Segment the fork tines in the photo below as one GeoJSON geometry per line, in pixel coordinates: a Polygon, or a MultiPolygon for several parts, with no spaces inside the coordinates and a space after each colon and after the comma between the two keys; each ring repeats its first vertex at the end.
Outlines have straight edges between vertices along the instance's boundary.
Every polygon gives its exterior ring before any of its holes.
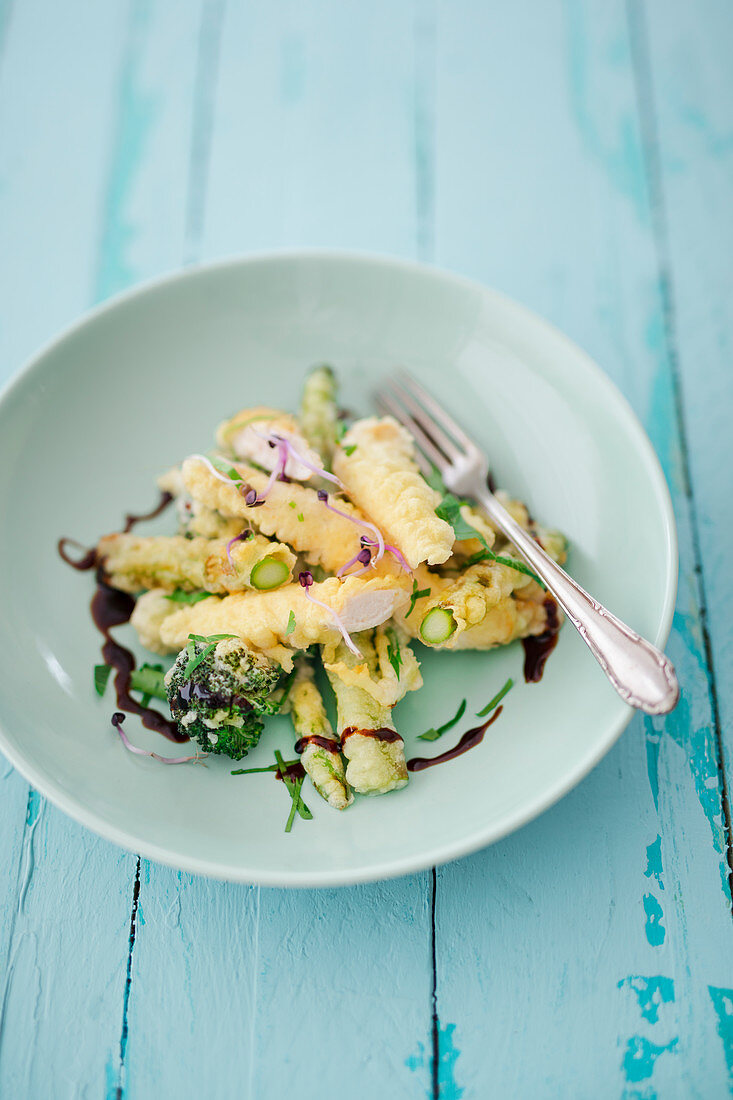
{"type": "Polygon", "coordinates": [[[418,460],[423,473],[429,473],[431,461],[442,473],[447,466],[481,457],[480,451],[459,425],[451,418],[434,398],[406,372],[402,371],[398,376],[398,381],[391,382],[390,386],[377,394],[376,402],[381,411],[389,413],[409,430],[429,462],[421,455],[418,460]]]}

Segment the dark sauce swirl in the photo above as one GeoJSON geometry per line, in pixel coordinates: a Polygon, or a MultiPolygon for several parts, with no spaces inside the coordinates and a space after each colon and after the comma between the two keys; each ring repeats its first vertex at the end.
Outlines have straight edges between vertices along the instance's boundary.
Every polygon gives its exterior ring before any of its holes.
{"type": "Polygon", "coordinates": [[[184,742],[190,739],[179,731],[176,723],[153,708],[145,706],[135,700],[130,694],[131,675],[136,666],[135,658],[131,651],[117,642],[110,634],[112,628],[128,622],[135,605],[134,597],[108,585],[100,570],[97,575],[97,588],[91,603],[92,620],[105,638],[102,648],[103,661],[115,670],[114,685],[118,709],[138,715],[145,727],[161,734],[173,742],[184,742]]]}
{"type": "Polygon", "coordinates": [[[402,740],[401,735],[394,730],[384,727],[376,729],[363,729],[355,727],[346,727],[341,733],[340,738],[342,746],[348,737],[357,734],[390,743],[402,740]]]}
{"type": "Polygon", "coordinates": [[[561,625],[556,601],[549,594],[544,601],[544,605],[546,612],[546,622],[545,629],[541,634],[523,639],[522,644],[525,652],[524,671],[525,683],[535,683],[541,680],[547,660],[557,644],[559,632],[561,625]]]}
{"type": "Polygon", "coordinates": [[[462,736],[457,745],[436,757],[426,758],[413,758],[406,762],[408,771],[413,772],[424,770],[435,765],[449,761],[465,753],[477,745],[482,741],[486,731],[500,715],[503,709],[501,704],[485,723],[468,731],[462,736]]]}
{"type": "Polygon", "coordinates": [[[298,755],[303,753],[308,744],[313,744],[334,754],[340,753],[340,747],[338,741],[318,735],[308,735],[299,739],[294,746],[294,750],[298,755]]]}
{"type": "MultiPolygon", "coordinates": [[[[183,742],[190,739],[179,731],[176,723],[153,708],[138,703],[130,694],[131,675],[136,666],[135,658],[131,651],[116,641],[110,634],[111,628],[128,623],[135,605],[134,597],[110,586],[107,582],[102,569],[98,567],[96,590],[91,602],[91,612],[93,621],[105,639],[102,649],[103,662],[115,670],[114,685],[118,709],[138,715],[145,727],[161,734],[173,742],[183,742]]],[[[88,550],[72,538],[61,538],[57,545],[58,552],[64,562],[79,571],[90,570],[98,565],[95,548],[88,550]],[[80,558],[70,558],[67,548],[69,544],[87,552],[80,558]]],[[[158,504],[151,512],[139,515],[127,514],[125,518],[124,533],[129,533],[137,523],[158,517],[174,498],[167,492],[162,492],[158,504]]]]}

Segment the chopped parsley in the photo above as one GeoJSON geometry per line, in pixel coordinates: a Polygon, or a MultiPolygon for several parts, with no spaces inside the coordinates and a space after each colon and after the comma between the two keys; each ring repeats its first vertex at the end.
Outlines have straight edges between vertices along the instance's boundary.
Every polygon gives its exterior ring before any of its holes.
{"type": "Polygon", "coordinates": [[[197,603],[204,599],[208,598],[211,594],[207,592],[200,591],[192,592],[187,592],[177,588],[173,593],[167,594],[165,598],[171,601],[188,605],[192,605],[197,603]]]}
{"type": "Polygon", "coordinates": [[[100,697],[104,695],[110,675],[112,671],[112,667],[106,664],[94,665],[94,684],[95,690],[100,697]]]}
{"type": "Polygon", "coordinates": [[[434,741],[440,738],[443,734],[455,726],[462,717],[466,709],[467,702],[464,697],[454,717],[442,725],[436,728],[430,728],[424,734],[419,735],[418,739],[428,741],[434,741]]]}
{"type": "Polygon", "coordinates": [[[357,444],[351,444],[343,448],[345,455],[349,457],[354,453],[357,448],[357,444]]]}
{"type": "Polygon", "coordinates": [[[296,620],[294,611],[291,608],[289,615],[288,621],[285,633],[287,637],[288,636],[293,633],[296,627],[296,620]]]}
{"type": "Polygon", "coordinates": [[[236,635],[228,634],[211,635],[207,637],[198,635],[190,634],[186,649],[188,656],[188,661],[184,670],[183,678],[188,679],[195,670],[202,662],[215,648],[217,643],[222,640],[236,637],[236,635]],[[205,648],[197,655],[195,642],[200,642],[205,643],[205,648]]]}
{"type": "Polygon", "coordinates": [[[501,689],[487,705],[479,711],[477,712],[477,716],[482,717],[487,715],[498,706],[501,701],[513,686],[514,682],[510,677],[501,689]]]}
{"type": "Polygon", "coordinates": [[[209,460],[214,468],[227,476],[234,482],[243,482],[242,475],[219,456],[213,455],[209,455],[209,460]]]}
{"type": "Polygon", "coordinates": [[[295,509],[297,506],[295,501],[290,501],[289,500],[288,505],[291,509],[295,509]]]}
{"type": "Polygon", "coordinates": [[[430,595],[431,590],[430,588],[419,590],[417,580],[413,580],[413,586],[411,595],[409,608],[405,616],[406,619],[411,614],[415,607],[416,601],[420,598],[430,595]]]}
{"type": "Polygon", "coordinates": [[[400,669],[403,663],[400,645],[396,632],[393,627],[388,627],[386,631],[387,643],[387,652],[389,661],[393,668],[398,679],[400,678],[400,669]]]}
{"type": "Polygon", "coordinates": [[[480,531],[467,522],[461,514],[460,508],[469,502],[460,500],[451,493],[446,491],[435,511],[437,516],[449,524],[453,529],[456,540],[476,539],[482,544],[483,549],[469,560],[469,565],[475,564],[480,561],[489,560],[510,568],[530,577],[536,581],[544,588],[545,586],[535,572],[522,562],[512,558],[495,554],[480,531]]]}

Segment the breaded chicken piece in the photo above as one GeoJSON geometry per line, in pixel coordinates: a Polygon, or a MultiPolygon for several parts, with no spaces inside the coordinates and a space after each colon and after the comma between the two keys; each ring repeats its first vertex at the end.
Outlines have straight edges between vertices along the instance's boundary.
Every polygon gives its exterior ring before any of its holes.
{"type": "Polygon", "coordinates": [[[292,669],[294,652],[341,636],[331,611],[336,612],[348,633],[367,629],[385,621],[399,608],[404,608],[408,599],[407,587],[398,575],[378,574],[364,577],[350,577],[342,582],[332,577],[309,588],[310,596],[328,606],[322,607],[307,596],[301,584],[291,584],[267,593],[245,592],[181,608],[161,623],[161,642],[180,650],[185,645],[190,634],[207,635],[229,633],[241,638],[249,647],[274,658],[288,671],[292,669]]]}
{"type": "MultiPolygon", "coordinates": [[[[289,413],[265,407],[256,407],[242,410],[219,426],[216,435],[217,444],[224,450],[239,459],[254,463],[268,470],[276,469],[280,460],[278,449],[269,444],[267,437],[277,435],[291,442],[296,451],[312,466],[321,467],[320,455],[310,447],[295,417],[289,413]]],[[[305,482],[313,476],[313,471],[289,453],[284,469],[286,476],[305,482]]]]}
{"type": "Polygon", "coordinates": [[[414,459],[414,443],[409,433],[391,417],[357,420],[345,435],[334,456],[333,468],[351,499],[382,531],[387,541],[397,546],[413,569],[421,563],[437,564],[443,562],[450,556],[454,541],[454,532],[450,525],[434,513],[441,499],[439,494],[429,486],[420,473],[414,459]]]}
{"type": "MultiPolygon", "coordinates": [[[[263,533],[291,546],[311,564],[321,565],[327,572],[335,572],[359,552],[362,530],[354,523],[332,512],[318,498],[316,491],[297,483],[274,482],[264,503],[253,507],[248,506],[235,483],[227,484],[217,478],[202,460],[191,456],[184,461],[182,469],[184,484],[194,499],[228,517],[240,517],[263,533]]],[[[267,474],[237,462],[235,466],[247,484],[261,494],[268,481],[267,474]]],[[[338,501],[339,510],[360,519],[360,513],[348,502],[338,501]]]]}
{"type": "Polygon", "coordinates": [[[318,793],[333,807],[341,810],[353,803],[353,796],[346,781],[344,764],[340,752],[340,746],[327,717],[322,697],[315,683],[312,665],[302,657],[298,662],[296,675],[288,697],[288,703],[294,728],[300,743],[305,742],[300,758],[302,764],[318,793]]]}
{"type": "Polygon", "coordinates": [[[282,584],[290,579],[296,559],[291,549],[282,543],[274,543],[260,535],[252,535],[245,541],[235,542],[230,549],[231,563],[227,555],[227,540],[172,536],[144,537],[131,534],[112,534],[99,539],[97,554],[113,587],[134,593],[143,589],[164,588],[170,591],[181,589],[188,592],[202,590],[214,593],[234,592],[251,587],[259,589],[277,586],[269,580],[282,584]],[[282,569],[266,567],[270,563],[281,563],[282,569]]]}

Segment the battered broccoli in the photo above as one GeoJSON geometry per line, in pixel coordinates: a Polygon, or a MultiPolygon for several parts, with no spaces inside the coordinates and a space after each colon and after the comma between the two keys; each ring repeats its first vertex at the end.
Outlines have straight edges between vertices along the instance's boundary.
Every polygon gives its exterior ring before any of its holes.
{"type": "Polygon", "coordinates": [[[280,693],[271,694],[284,677],[280,666],[263,655],[250,651],[239,639],[220,635],[205,637],[192,635],[165,679],[171,713],[180,730],[197,742],[206,752],[224,754],[237,761],[258,743],[264,725],[263,716],[276,712],[280,706],[280,693]]]}

